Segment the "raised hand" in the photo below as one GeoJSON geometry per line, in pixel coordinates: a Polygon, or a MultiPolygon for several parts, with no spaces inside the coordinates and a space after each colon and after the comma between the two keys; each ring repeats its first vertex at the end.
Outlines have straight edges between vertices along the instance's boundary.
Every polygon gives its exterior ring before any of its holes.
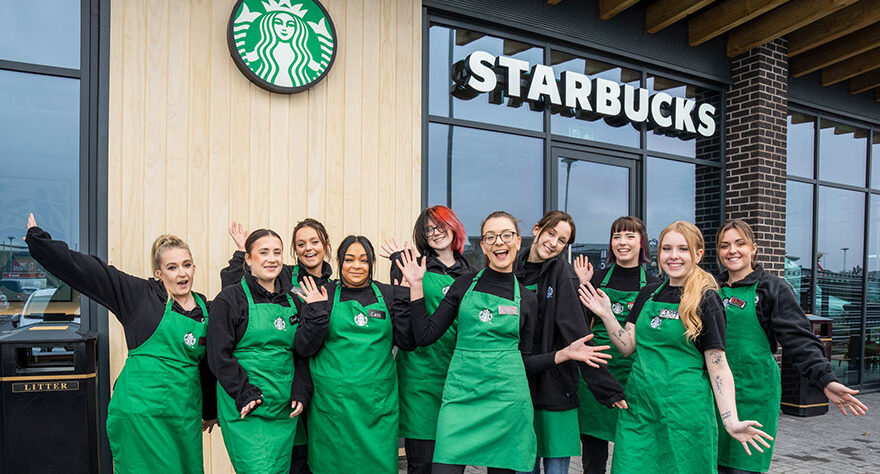
{"type": "Polygon", "coordinates": [[[403,250],[409,247],[408,241],[402,245],[395,239],[389,239],[384,242],[381,246],[379,256],[390,259],[391,255],[395,253],[403,250]]]}
{"type": "Polygon", "coordinates": [[[724,426],[727,432],[734,438],[740,441],[747,454],[751,455],[749,444],[759,452],[764,452],[759,443],[765,447],[770,449],[770,446],[764,438],[772,441],[773,437],[759,429],[762,425],[758,422],[753,420],[740,421],[725,423],[724,426]]]}
{"type": "Polygon", "coordinates": [[[298,295],[305,303],[310,304],[316,302],[328,300],[328,294],[325,287],[319,287],[311,276],[307,276],[303,278],[301,287],[302,291],[297,293],[298,295]]]}
{"type": "Polygon", "coordinates": [[[613,318],[610,299],[601,289],[595,289],[590,282],[580,285],[578,292],[579,298],[583,305],[595,314],[601,317],[609,316],[613,318]]]}
{"type": "Polygon", "coordinates": [[[595,368],[599,368],[599,364],[607,364],[607,359],[611,359],[612,355],[602,352],[611,348],[607,345],[597,346],[592,346],[586,345],[586,342],[592,339],[594,335],[590,334],[575,341],[565,348],[557,352],[555,359],[557,364],[570,360],[575,360],[583,362],[589,366],[595,368]]]}
{"type": "Polygon", "coordinates": [[[411,288],[420,284],[426,271],[425,259],[421,259],[421,263],[415,255],[412,249],[406,247],[401,253],[401,259],[395,262],[402,273],[403,278],[411,288]]]}
{"type": "Polygon", "coordinates": [[[27,229],[29,229],[37,226],[35,218],[33,213],[30,213],[28,217],[27,224],[27,229]]]}
{"type": "Polygon", "coordinates": [[[847,408],[851,411],[854,416],[865,415],[869,408],[853,396],[860,391],[851,389],[844,385],[838,382],[830,382],[824,389],[825,394],[831,402],[838,406],[843,415],[847,416],[847,408]]]}
{"type": "Polygon", "coordinates": [[[579,281],[583,286],[589,283],[593,275],[594,271],[593,265],[589,262],[589,258],[587,256],[582,254],[577,256],[574,261],[573,264],[576,274],[578,275],[579,281]]]}
{"type": "Polygon", "coordinates": [[[238,250],[245,251],[245,243],[249,233],[242,224],[233,221],[229,228],[229,233],[236,245],[238,250]]]}

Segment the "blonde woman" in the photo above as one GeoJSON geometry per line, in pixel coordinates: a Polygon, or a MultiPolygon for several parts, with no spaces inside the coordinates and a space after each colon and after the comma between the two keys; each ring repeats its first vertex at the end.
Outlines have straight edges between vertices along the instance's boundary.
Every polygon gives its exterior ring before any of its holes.
{"type": "Polygon", "coordinates": [[[713,474],[717,472],[717,427],[713,396],[726,431],[750,454],[750,447],[762,452],[772,437],[758,429],[762,424],[752,420],[741,421],[737,413],[733,378],[725,356],[725,327],[724,310],[714,278],[698,266],[706,248],[700,229],[690,223],[677,220],[660,233],[658,259],[666,280],[659,284],[646,285],[639,293],[623,328],[614,316],[608,295],[589,284],[579,290],[582,303],[603,321],[616,348],[626,357],[639,352],[626,388],[630,409],[619,413],[611,472],[665,472],[713,474]]]}

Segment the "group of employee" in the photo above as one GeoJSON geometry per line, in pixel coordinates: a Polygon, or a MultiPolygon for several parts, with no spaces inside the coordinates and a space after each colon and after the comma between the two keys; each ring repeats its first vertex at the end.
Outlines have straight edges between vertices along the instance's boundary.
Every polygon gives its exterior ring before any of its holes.
{"type": "Polygon", "coordinates": [[[109,404],[107,430],[116,472],[203,472],[201,432],[219,423],[232,464],[238,473],[397,473],[397,438],[404,437],[409,473],[462,473],[467,465],[486,466],[488,472],[567,473],[570,457],[582,454],[585,473],[605,473],[609,442],[615,443],[611,472],[747,473],[768,471],[778,419],[780,373],[772,355],[780,344],[800,371],[846,414],[863,415],[868,409],[836,378],[789,285],[756,265],[757,247],[751,227],[741,220],[728,221],[717,232],[718,257],[725,270],[717,279],[698,267],[706,249],[701,231],[690,222],[673,222],[660,233],[657,258],[663,281],[643,270],[650,257],[644,225],[637,217],[619,217],[610,228],[608,261],[598,270],[583,256],[570,265],[565,251],[575,240],[575,221],[563,211],[550,211],[531,228],[532,244],[524,249],[517,219],[504,211],[492,212],[481,224],[479,243],[486,262],[475,269],[462,256],[467,234],[451,209],[436,205],[421,212],[413,228],[414,248],[391,239],[382,246],[381,255],[391,259],[391,285],[374,281],[375,249],[365,236],[346,236],[337,249],[338,279],[332,280],[330,239],[322,223],[308,218],[295,226],[290,244],[297,264],[284,265],[284,240],[269,228],[248,232],[234,222],[229,231],[238,248],[221,275],[223,288],[212,302],[192,291],[195,264],[186,243],[174,236],[161,235],[152,247],[153,279],[136,278],[50,238],[29,215],[26,241],[33,258],[59,279],[112,311],[123,325],[129,354],[109,404]]]}

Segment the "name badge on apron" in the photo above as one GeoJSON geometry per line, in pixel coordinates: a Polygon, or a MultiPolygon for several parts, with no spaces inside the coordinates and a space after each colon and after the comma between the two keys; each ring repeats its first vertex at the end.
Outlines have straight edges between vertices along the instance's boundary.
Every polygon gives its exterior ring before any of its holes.
{"type": "Polygon", "coordinates": [[[723,298],[723,304],[725,308],[731,305],[735,306],[743,310],[747,304],[746,301],[736,297],[723,298]]]}
{"type": "Polygon", "coordinates": [[[368,317],[378,319],[386,319],[386,313],[383,311],[376,310],[371,308],[368,312],[368,317]]]}
{"type": "Polygon", "coordinates": [[[516,315],[518,314],[518,310],[516,306],[512,305],[499,305],[498,308],[498,314],[501,315],[516,315]]]}

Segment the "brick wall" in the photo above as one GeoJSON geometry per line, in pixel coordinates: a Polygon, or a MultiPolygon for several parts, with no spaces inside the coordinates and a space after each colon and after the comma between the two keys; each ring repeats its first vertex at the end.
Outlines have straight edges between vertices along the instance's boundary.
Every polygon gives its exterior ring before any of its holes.
{"type": "Polygon", "coordinates": [[[726,209],[728,218],[742,218],[754,228],[759,247],[758,262],[767,270],[780,276],[784,273],[786,192],[785,188],[788,78],[787,43],[786,39],[777,39],[733,59],[731,63],[732,82],[727,95],[726,209]]]}

